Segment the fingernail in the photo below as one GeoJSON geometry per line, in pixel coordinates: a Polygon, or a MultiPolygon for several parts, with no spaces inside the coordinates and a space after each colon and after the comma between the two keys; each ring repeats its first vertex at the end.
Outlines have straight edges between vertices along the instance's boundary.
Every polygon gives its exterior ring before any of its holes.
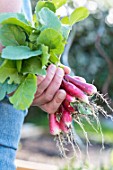
{"type": "Polygon", "coordinates": [[[62,100],[65,99],[66,95],[66,93],[62,92],[60,94],[59,92],[58,98],[62,100]]]}
{"type": "Polygon", "coordinates": [[[56,68],[56,66],[52,64],[50,67],[51,71],[51,72],[55,72],[56,68]]]}
{"type": "Polygon", "coordinates": [[[61,77],[64,75],[64,72],[62,68],[57,68],[57,75],[61,77]]]}

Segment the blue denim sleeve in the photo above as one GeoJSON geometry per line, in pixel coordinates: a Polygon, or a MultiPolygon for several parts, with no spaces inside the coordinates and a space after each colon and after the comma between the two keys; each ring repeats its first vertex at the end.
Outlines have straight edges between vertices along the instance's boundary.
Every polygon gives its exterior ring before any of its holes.
{"type": "Polygon", "coordinates": [[[14,109],[14,107],[9,103],[8,98],[6,98],[1,102],[0,103],[0,170],[15,170],[15,166],[14,163],[16,152],[18,145],[20,137],[21,128],[25,117],[27,113],[27,111],[22,111],[14,109]]]}

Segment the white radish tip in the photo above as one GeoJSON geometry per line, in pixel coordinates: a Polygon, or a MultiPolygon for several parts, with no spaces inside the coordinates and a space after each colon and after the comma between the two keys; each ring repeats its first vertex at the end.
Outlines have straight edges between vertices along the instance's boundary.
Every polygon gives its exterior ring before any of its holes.
{"type": "Polygon", "coordinates": [[[53,135],[59,135],[61,131],[59,128],[54,128],[54,132],[53,130],[50,130],[50,133],[53,135]]]}

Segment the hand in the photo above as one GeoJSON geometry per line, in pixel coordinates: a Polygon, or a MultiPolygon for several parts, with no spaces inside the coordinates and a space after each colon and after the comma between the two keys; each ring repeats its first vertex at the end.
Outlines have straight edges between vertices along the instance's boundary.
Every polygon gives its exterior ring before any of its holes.
{"type": "Polygon", "coordinates": [[[64,69],[58,67],[58,69],[55,65],[51,64],[48,68],[46,77],[42,76],[38,76],[37,79],[37,92],[36,92],[34,100],[32,104],[33,106],[37,106],[41,108],[43,110],[49,113],[55,113],[65,98],[66,97],[66,93],[63,89],[59,89],[61,85],[64,74],[68,74],[70,73],[70,69],[68,67],[64,66],[64,69]]]}

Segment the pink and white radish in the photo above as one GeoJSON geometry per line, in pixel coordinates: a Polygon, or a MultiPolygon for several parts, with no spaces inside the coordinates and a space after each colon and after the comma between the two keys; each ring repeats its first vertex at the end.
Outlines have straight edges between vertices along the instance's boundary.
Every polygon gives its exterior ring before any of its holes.
{"type": "Polygon", "coordinates": [[[59,135],[61,131],[59,123],[56,119],[56,115],[54,114],[49,114],[49,122],[50,134],[55,135],[59,135]]]}
{"type": "Polygon", "coordinates": [[[66,91],[67,92],[71,95],[77,98],[81,101],[86,103],[89,104],[88,96],[80,89],[78,87],[71,83],[66,81],[67,80],[63,80],[62,82],[62,86],[66,91]]]}
{"type": "Polygon", "coordinates": [[[65,75],[65,80],[69,81],[68,82],[72,83],[84,92],[88,94],[88,95],[92,95],[97,93],[97,88],[93,85],[88,83],[82,82],[78,80],[73,78],[69,75],[65,75]]]}

